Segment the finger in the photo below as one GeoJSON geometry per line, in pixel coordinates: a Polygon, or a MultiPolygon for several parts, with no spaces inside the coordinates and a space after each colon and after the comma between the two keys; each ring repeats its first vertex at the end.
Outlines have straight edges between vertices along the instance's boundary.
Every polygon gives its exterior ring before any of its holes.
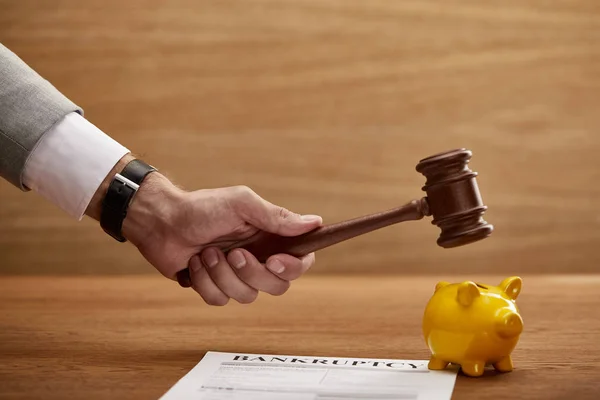
{"type": "Polygon", "coordinates": [[[275,296],[283,295],[290,288],[290,282],[286,280],[281,279],[266,269],[265,265],[261,264],[251,253],[244,249],[233,249],[227,256],[228,263],[233,266],[238,277],[249,286],[259,291],[265,292],[275,296]]]}
{"type": "Polygon", "coordinates": [[[244,186],[234,187],[231,203],[245,220],[259,229],[284,236],[296,236],[310,231],[318,227],[322,224],[322,217],[315,215],[300,215],[280,206],[274,205],[261,197],[250,189],[244,186]]]}
{"type": "Polygon", "coordinates": [[[249,286],[240,279],[229,264],[223,253],[219,248],[211,247],[202,251],[201,258],[202,262],[213,281],[224,294],[242,304],[247,304],[252,302],[257,299],[258,294],[257,290],[249,286]]]}
{"type": "Polygon", "coordinates": [[[287,254],[279,254],[269,257],[266,264],[267,268],[274,274],[280,278],[289,281],[297,279],[309,270],[315,262],[315,253],[311,253],[303,257],[297,258],[287,254]]]}
{"type": "Polygon", "coordinates": [[[193,256],[190,260],[190,276],[192,284],[192,288],[199,294],[208,305],[217,306],[225,306],[229,301],[229,297],[218,288],[209,275],[198,256],[193,256]]]}

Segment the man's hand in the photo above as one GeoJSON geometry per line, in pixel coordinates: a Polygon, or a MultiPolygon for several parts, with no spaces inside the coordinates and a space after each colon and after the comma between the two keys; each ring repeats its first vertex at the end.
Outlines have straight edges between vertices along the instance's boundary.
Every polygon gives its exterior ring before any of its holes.
{"type": "MultiPolygon", "coordinates": [[[[148,175],[132,202],[123,225],[123,234],[160,273],[171,279],[175,279],[176,273],[189,266],[193,289],[210,305],[223,306],[232,298],[240,303],[252,303],[260,291],[279,296],[287,291],[291,282],[305,273],[316,262],[314,253],[298,258],[285,254],[272,255],[264,266],[247,250],[235,249],[225,256],[218,246],[248,238],[260,230],[285,236],[297,236],[321,226],[322,220],[319,216],[301,216],[265,200],[248,188],[243,186],[201,190],[190,192],[179,189],[160,173],[155,172],[148,175]]],[[[98,206],[90,207],[90,215],[98,220],[98,206]]]]}

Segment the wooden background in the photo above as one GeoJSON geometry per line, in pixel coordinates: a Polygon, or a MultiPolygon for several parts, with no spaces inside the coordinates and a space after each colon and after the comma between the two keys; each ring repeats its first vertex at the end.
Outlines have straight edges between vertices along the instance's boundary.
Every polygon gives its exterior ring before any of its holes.
{"type": "MultiPolygon", "coordinates": [[[[493,236],[482,243],[448,251],[434,244],[440,230],[425,221],[400,224],[319,252],[313,273],[389,272],[400,273],[502,273],[594,272],[600,264],[600,3],[596,0],[453,0],[426,1],[350,0],[161,1],[69,0],[52,2],[0,0],[0,40],[83,108],[89,120],[189,189],[246,184],[271,201],[303,213],[320,213],[328,223],[390,208],[422,195],[423,178],[413,169],[421,157],[460,146],[473,150],[472,168],[480,174],[479,184],[489,211],[485,218],[497,228],[493,236]]],[[[76,222],[32,193],[23,193],[0,181],[0,272],[25,274],[108,273],[155,272],[132,247],[114,242],[91,220],[76,222]]]]}

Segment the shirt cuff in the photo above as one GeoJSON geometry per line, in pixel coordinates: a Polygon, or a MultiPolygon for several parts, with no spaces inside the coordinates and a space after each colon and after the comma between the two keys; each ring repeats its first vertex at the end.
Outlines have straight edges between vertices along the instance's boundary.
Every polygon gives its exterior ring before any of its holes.
{"type": "Polygon", "coordinates": [[[129,150],[111,138],[75,111],[67,115],[44,134],[31,154],[24,168],[23,177],[24,185],[36,192],[77,220],[81,220],[94,194],[108,174],[117,163],[129,150]]]}

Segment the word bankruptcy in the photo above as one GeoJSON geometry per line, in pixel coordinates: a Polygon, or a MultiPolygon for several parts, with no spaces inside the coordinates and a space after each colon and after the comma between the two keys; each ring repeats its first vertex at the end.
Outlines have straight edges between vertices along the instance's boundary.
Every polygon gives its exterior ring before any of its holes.
{"type": "Polygon", "coordinates": [[[364,360],[342,359],[314,358],[306,358],[279,356],[267,356],[245,355],[237,355],[233,357],[233,361],[245,361],[255,363],[302,364],[346,366],[364,366],[379,367],[397,369],[416,369],[427,368],[424,364],[420,363],[391,360],[364,360]]]}

